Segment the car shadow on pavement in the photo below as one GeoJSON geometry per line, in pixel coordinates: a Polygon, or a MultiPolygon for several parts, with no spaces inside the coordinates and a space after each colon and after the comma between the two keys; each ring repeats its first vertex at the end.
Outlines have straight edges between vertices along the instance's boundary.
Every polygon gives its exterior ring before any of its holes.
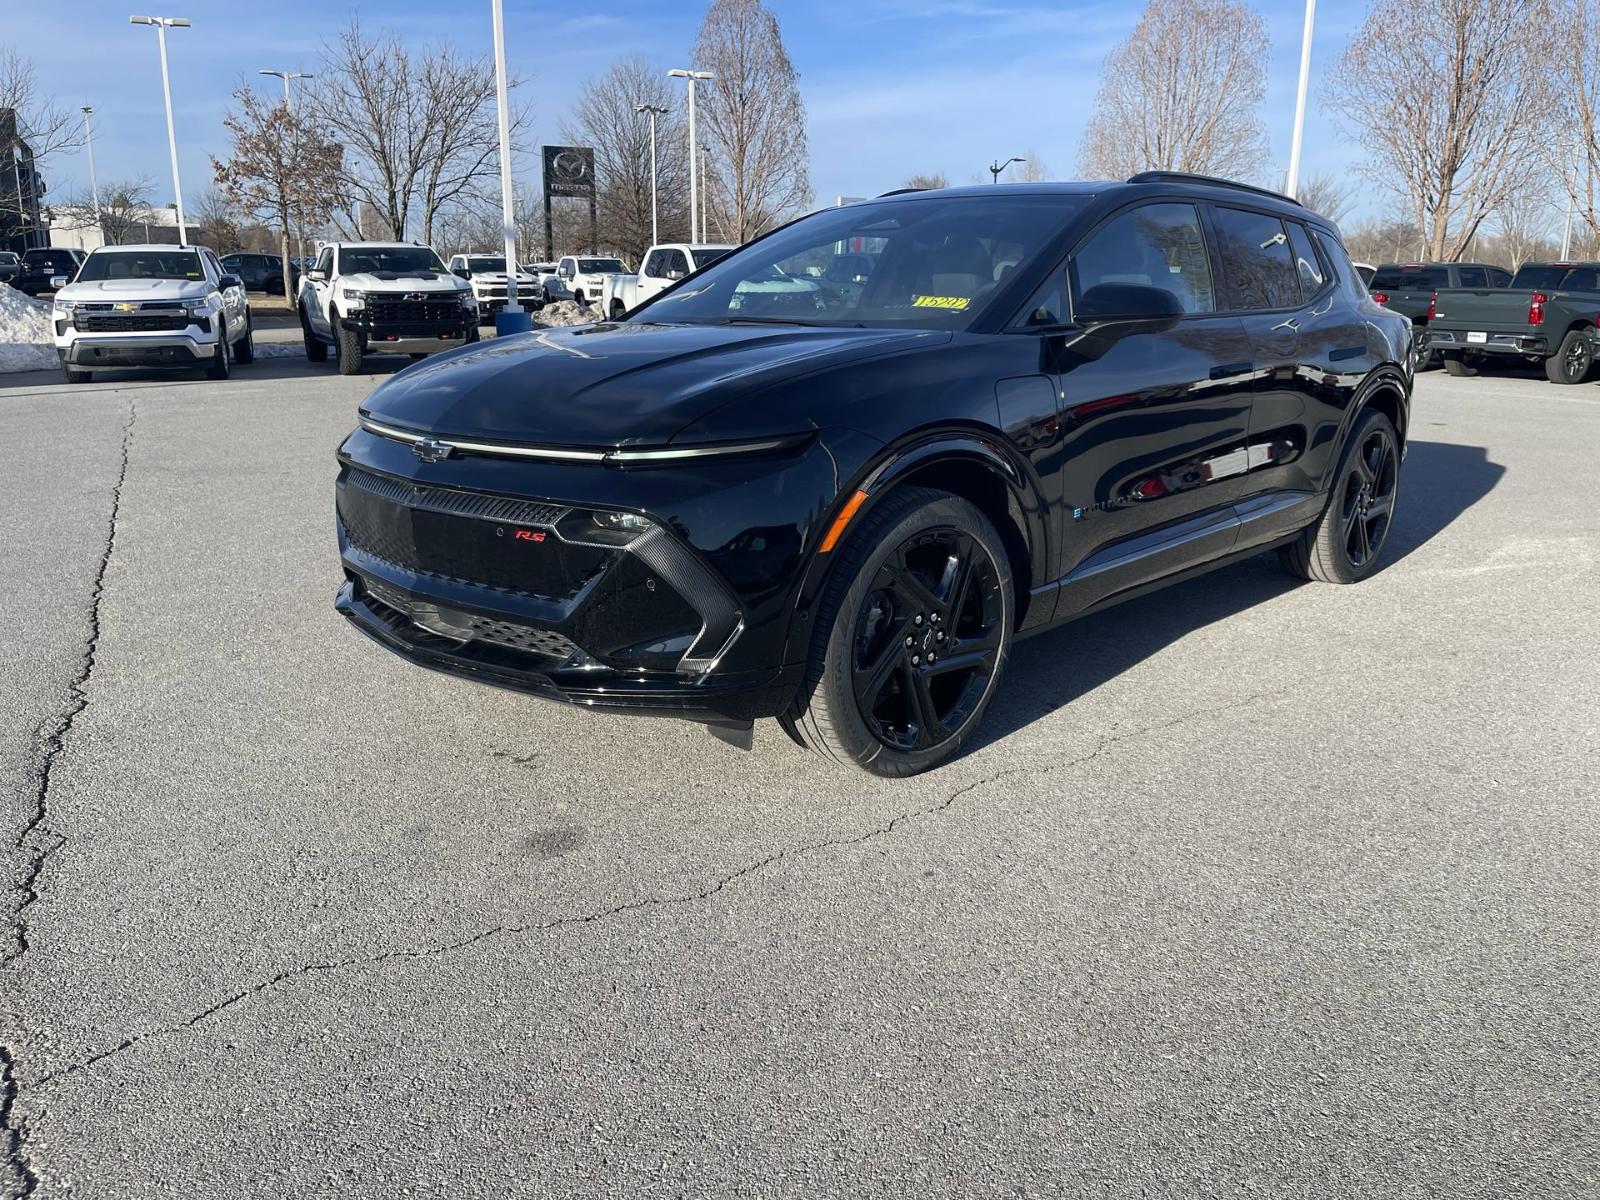
{"type": "MultiPolygon", "coordinates": [[[[1283,571],[1271,551],[1088,616],[1026,642],[1013,656],[979,733],[969,747],[969,753],[1002,738],[1099,687],[1183,637],[1305,585],[1283,571]]],[[[1421,441],[1410,443],[1401,478],[1400,510],[1383,569],[1389,569],[1445,529],[1499,484],[1506,468],[1489,460],[1483,447],[1421,441]]]]}

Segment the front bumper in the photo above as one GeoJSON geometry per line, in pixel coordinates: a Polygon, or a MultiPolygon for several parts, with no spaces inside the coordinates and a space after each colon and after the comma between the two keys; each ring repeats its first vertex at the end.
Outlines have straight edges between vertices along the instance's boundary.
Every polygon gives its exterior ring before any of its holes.
{"type": "Polygon", "coordinates": [[[364,350],[371,352],[387,351],[412,353],[435,352],[461,345],[476,333],[478,322],[477,310],[464,308],[459,316],[435,320],[406,319],[395,321],[374,320],[367,312],[358,312],[340,319],[341,326],[359,333],[364,350]]]}
{"type": "Polygon", "coordinates": [[[1419,343],[1424,352],[1463,352],[1547,357],[1550,353],[1549,339],[1544,335],[1444,329],[1430,326],[1419,343]],[[1482,332],[1483,340],[1472,340],[1472,334],[1482,332]]]}
{"type": "Polygon", "coordinates": [[[157,336],[79,335],[66,345],[57,347],[58,355],[64,364],[85,368],[156,367],[191,368],[210,361],[216,351],[216,340],[201,341],[184,333],[157,336]]]}

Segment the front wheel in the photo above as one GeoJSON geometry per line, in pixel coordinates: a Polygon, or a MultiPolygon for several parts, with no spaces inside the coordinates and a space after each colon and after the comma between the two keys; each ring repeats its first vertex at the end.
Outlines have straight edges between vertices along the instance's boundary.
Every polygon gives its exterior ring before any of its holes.
{"type": "Polygon", "coordinates": [[[363,364],[364,354],[358,331],[342,326],[336,313],[330,313],[330,322],[336,334],[337,370],[340,375],[354,375],[360,372],[363,364]]]}
{"type": "Polygon", "coordinates": [[[245,365],[253,363],[255,359],[255,348],[253,342],[253,319],[247,310],[245,321],[245,328],[244,333],[234,350],[235,359],[238,364],[245,365]]]}
{"type": "Polygon", "coordinates": [[[886,777],[910,776],[930,769],[952,757],[978,726],[1008,661],[1015,624],[1015,603],[1008,555],[998,532],[976,505],[947,493],[909,486],[892,492],[862,520],[841,548],[819,605],[806,677],[782,723],[791,736],[823,757],[886,777]]]}
{"type": "Polygon", "coordinates": [[[65,381],[69,384],[76,384],[92,382],[92,372],[75,368],[62,361],[62,370],[65,381]]]}
{"type": "Polygon", "coordinates": [[[303,304],[300,309],[300,319],[302,327],[304,349],[308,362],[321,363],[327,361],[328,347],[314,331],[311,325],[308,313],[303,304]]]}
{"type": "Polygon", "coordinates": [[[1547,379],[1553,383],[1571,385],[1583,382],[1588,376],[1593,365],[1594,357],[1589,330],[1572,330],[1566,334],[1556,354],[1543,362],[1547,379]]]}
{"type": "Polygon", "coordinates": [[[205,371],[206,377],[213,380],[226,380],[231,376],[233,359],[232,349],[226,324],[219,319],[218,328],[218,340],[211,361],[205,371]]]}
{"type": "Polygon", "coordinates": [[[1329,500],[1321,518],[1281,551],[1282,561],[1290,573],[1305,579],[1341,584],[1356,583],[1375,571],[1392,526],[1398,494],[1400,460],[1397,434],[1386,414],[1371,410],[1359,420],[1342,461],[1329,500]]]}

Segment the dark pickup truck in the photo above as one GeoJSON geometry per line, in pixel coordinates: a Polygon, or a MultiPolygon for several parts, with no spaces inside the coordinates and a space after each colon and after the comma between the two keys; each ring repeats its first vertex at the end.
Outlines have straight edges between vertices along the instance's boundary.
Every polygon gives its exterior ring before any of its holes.
{"type": "Polygon", "coordinates": [[[1595,328],[1600,315],[1600,262],[1555,262],[1523,265],[1505,289],[1442,288],[1434,297],[1434,310],[1427,329],[1428,348],[1440,354],[1450,375],[1473,376],[1489,361],[1514,357],[1543,366],[1549,381],[1565,384],[1582,383],[1588,376],[1600,346],[1595,328]]]}
{"type": "MultiPolygon", "coordinates": [[[[1511,272],[1499,266],[1477,263],[1412,262],[1381,264],[1367,285],[1373,301],[1409,318],[1418,330],[1427,325],[1432,314],[1434,294],[1439,290],[1460,288],[1487,289],[1507,287],[1512,278],[1511,272]]],[[[1433,365],[1433,357],[1423,351],[1418,366],[1433,365]]],[[[1423,350],[1426,339],[1418,338],[1418,349],[1423,350]]]]}

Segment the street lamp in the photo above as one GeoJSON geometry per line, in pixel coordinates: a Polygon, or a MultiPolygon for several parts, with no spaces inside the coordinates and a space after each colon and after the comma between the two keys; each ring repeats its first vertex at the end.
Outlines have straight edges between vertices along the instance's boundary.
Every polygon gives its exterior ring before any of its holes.
{"type": "Polygon", "coordinates": [[[658,186],[656,125],[658,115],[665,115],[668,111],[665,107],[643,104],[635,104],[635,112],[649,113],[651,154],[652,235],[652,244],[659,244],[657,190],[658,186]]]}
{"type": "Polygon", "coordinates": [[[999,176],[1007,167],[1013,163],[1020,163],[1026,160],[1019,156],[1013,156],[1003,163],[996,161],[991,163],[988,168],[991,172],[992,176],[992,183],[997,185],[999,176]]]}
{"type": "Polygon", "coordinates": [[[89,171],[91,179],[91,191],[97,226],[103,241],[104,237],[103,224],[98,192],[92,145],[92,106],[81,106],[84,121],[89,171]]]}
{"type": "Polygon", "coordinates": [[[701,174],[702,186],[700,220],[701,242],[708,240],[709,220],[710,162],[710,147],[702,143],[699,147],[701,158],[701,174]]]}
{"type": "Polygon", "coordinates": [[[171,166],[175,196],[180,245],[187,244],[187,232],[182,205],[181,185],[175,137],[165,37],[166,28],[187,28],[192,24],[187,18],[134,15],[129,18],[131,24],[153,26],[157,34],[160,58],[171,166]]]}
{"type": "Polygon", "coordinates": [[[531,315],[525,313],[518,302],[517,289],[516,231],[514,217],[508,91],[505,51],[503,10],[502,0],[491,0],[494,44],[505,263],[506,268],[507,300],[501,312],[496,315],[496,334],[528,331],[532,326],[531,315]]]}
{"type": "Polygon", "coordinates": [[[685,78],[688,82],[688,136],[689,144],[691,241],[697,241],[694,228],[699,198],[696,148],[698,144],[696,132],[695,84],[699,80],[709,80],[715,77],[711,72],[682,69],[672,69],[667,72],[668,76],[685,78]]]}
{"type": "Polygon", "coordinates": [[[1315,0],[1306,0],[1296,108],[1292,135],[1290,157],[1285,186],[1285,193],[1292,198],[1296,197],[1303,139],[1303,129],[1307,96],[1315,9],[1315,0]]]}
{"type": "Polygon", "coordinates": [[[292,100],[291,79],[310,79],[315,77],[312,73],[293,71],[283,71],[268,69],[259,69],[257,74],[281,78],[284,85],[285,106],[292,114],[292,100]]]}

